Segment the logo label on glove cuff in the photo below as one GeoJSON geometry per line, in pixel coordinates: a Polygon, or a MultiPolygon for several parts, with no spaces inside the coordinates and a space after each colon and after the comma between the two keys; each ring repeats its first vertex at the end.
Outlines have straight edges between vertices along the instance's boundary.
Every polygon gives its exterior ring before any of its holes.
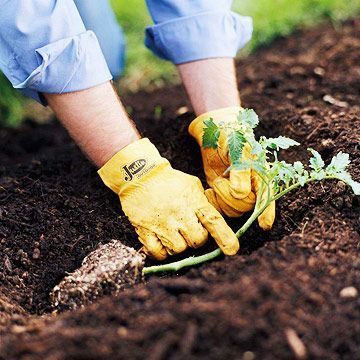
{"type": "Polygon", "coordinates": [[[143,174],[139,174],[142,170],[143,170],[147,163],[148,162],[144,159],[139,159],[129,164],[131,165],[127,165],[123,166],[124,176],[124,180],[128,182],[132,180],[134,176],[135,175],[139,173],[138,178],[143,174]]]}

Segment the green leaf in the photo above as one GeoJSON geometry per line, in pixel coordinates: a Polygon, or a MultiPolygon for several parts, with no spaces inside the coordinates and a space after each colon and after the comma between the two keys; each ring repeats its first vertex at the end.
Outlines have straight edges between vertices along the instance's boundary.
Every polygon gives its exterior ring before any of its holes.
{"type": "Polygon", "coordinates": [[[353,180],[349,183],[349,187],[350,185],[355,195],[360,195],[360,183],[353,180]]]}
{"type": "Polygon", "coordinates": [[[264,178],[268,177],[267,176],[268,170],[264,165],[259,162],[254,161],[252,165],[252,169],[253,169],[259,174],[263,175],[264,178]]]}
{"type": "Polygon", "coordinates": [[[315,150],[311,148],[308,148],[308,152],[309,150],[313,156],[314,157],[310,158],[310,167],[316,171],[320,171],[325,165],[325,164],[320,154],[315,150]]]}
{"type": "Polygon", "coordinates": [[[214,122],[212,118],[209,118],[211,119],[204,120],[204,126],[203,130],[204,130],[202,141],[202,146],[205,148],[212,148],[216,149],[218,146],[218,142],[220,134],[220,130],[219,128],[214,122]]]}
{"type": "Polygon", "coordinates": [[[251,154],[254,155],[260,155],[263,150],[263,149],[260,143],[258,142],[254,139],[254,140],[250,142],[251,148],[251,154]]]}
{"type": "Polygon", "coordinates": [[[248,160],[247,161],[243,161],[234,163],[231,167],[232,169],[239,170],[245,170],[251,168],[252,168],[253,162],[248,160]]]}
{"type": "Polygon", "coordinates": [[[291,164],[286,163],[285,161],[280,161],[282,162],[278,162],[278,174],[277,176],[279,180],[284,182],[286,183],[290,182],[294,180],[296,176],[296,172],[294,168],[291,164]]]}
{"type": "Polygon", "coordinates": [[[236,130],[227,134],[227,144],[228,142],[230,160],[232,164],[238,163],[241,159],[242,155],[242,151],[245,144],[246,140],[244,136],[240,131],[236,130]]]}
{"type": "Polygon", "coordinates": [[[322,169],[314,171],[312,171],[310,172],[310,176],[315,179],[318,180],[323,180],[325,178],[326,174],[326,172],[322,169]]]}
{"type": "Polygon", "coordinates": [[[349,173],[344,171],[344,172],[341,173],[336,175],[337,178],[343,181],[351,187],[355,195],[360,195],[360,183],[352,179],[350,174],[349,173]]]}
{"type": "Polygon", "coordinates": [[[248,127],[254,128],[259,124],[259,120],[258,116],[254,110],[252,109],[244,109],[240,111],[238,117],[238,121],[240,125],[244,125],[248,127]]]}
{"type": "Polygon", "coordinates": [[[288,149],[289,147],[301,145],[299,143],[294,140],[293,139],[282,136],[280,136],[276,138],[267,138],[263,145],[264,147],[269,148],[276,150],[283,149],[288,149]]]}
{"type": "Polygon", "coordinates": [[[303,175],[298,177],[297,178],[298,183],[302,186],[304,186],[307,180],[308,180],[308,176],[307,175],[303,175]]]}
{"type": "Polygon", "coordinates": [[[299,161],[295,161],[297,162],[294,162],[293,167],[296,173],[295,178],[298,183],[302,186],[304,186],[309,177],[309,173],[308,171],[304,169],[304,165],[299,161]]]}
{"type": "Polygon", "coordinates": [[[299,175],[303,174],[304,170],[304,166],[303,165],[300,161],[295,161],[297,162],[294,162],[293,166],[297,174],[298,173],[299,175]]]}
{"type": "Polygon", "coordinates": [[[270,169],[268,171],[269,177],[272,178],[276,178],[278,175],[279,167],[280,169],[281,165],[279,161],[276,161],[270,164],[270,169]]]}
{"type": "Polygon", "coordinates": [[[345,170],[350,163],[349,156],[349,154],[341,152],[340,152],[334,156],[329,164],[326,169],[328,173],[333,173],[345,171],[345,170]]]}

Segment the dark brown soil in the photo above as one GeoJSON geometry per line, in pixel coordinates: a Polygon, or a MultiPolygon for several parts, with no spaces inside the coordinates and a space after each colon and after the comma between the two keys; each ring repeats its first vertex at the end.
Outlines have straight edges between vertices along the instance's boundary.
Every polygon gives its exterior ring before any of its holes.
{"type": "MultiPolygon", "coordinates": [[[[360,359],[360,294],[360,269],[359,200],[340,182],[333,181],[310,186],[290,194],[278,202],[276,224],[270,232],[264,233],[254,225],[241,240],[242,250],[238,256],[221,259],[171,276],[151,277],[144,283],[125,290],[117,296],[106,297],[82,309],[60,314],[50,313],[49,291],[68,273],[75,270],[98,243],[118,239],[126,245],[138,247],[135,234],[121,210],[117,197],[103,186],[94,168],[83,156],[57,122],[39,126],[29,122],[17,130],[1,129],[0,177],[0,326],[2,330],[0,359],[286,359],[295,358],[360,359]]],[[[360,45],[360,20],[355,20],[335,29],[329,25],[296,33],[287,39],[282,39],[237,64],[244,107],[254,107],[263,119],[258,133],[268,135],[286,135],[320,151],[326,160],[340,150],[352,154],[351,174],[360,181],[359,55],[360,45]],[[323,99],[326,94],[343,103],[331,104],[323,99]]],[[[203,177],[198,147],[187,134],[187,127],[193,115],[189,112],[177,117],[177,109],[187,105],[184,93],[179,87],[173,87],[149,94],[141,93],[126,99],[140,130],[151,139],[176,168],[203,177]],[[154,107],[161,105],[161,118],[155,118],[154,107]]],[[[284,154],[285,160],[306,159],[306,151],[298,149],[284,154]]],[[[244,219],[230,222],[237,229],[244,219]]]]}

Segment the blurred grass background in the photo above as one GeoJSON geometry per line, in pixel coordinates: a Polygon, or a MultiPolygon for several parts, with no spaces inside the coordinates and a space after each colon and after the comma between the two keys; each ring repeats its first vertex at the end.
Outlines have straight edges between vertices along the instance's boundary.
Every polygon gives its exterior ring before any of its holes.
{"type": "MultiPolygon", "coordinates": [[[[297,28],[305,26],[311,26],[324,20],[330,20],[337,24],[346,19],[360,15],[360,0],[233,0],[233,9],[243,15],[249,15],[253,17],[254,23],[254,30],[253,37],[249,45],[242,51],[242,55],[254,51],[258,46],[268,44],[277,37],[288,35],[297,28]]],[[[127,62],[125,73],[119,84],[120,91],[136,92],[140,89],[151,89],[171,83],[176,83],[178,79],[174,66],[168,62],[157,59],[143,44],[144,28],[152,22],[147,10],[144,0],[110,0],[119,21],[125,30],[128,45],[127,62]]],[[[39,116],[39,109],[32,100],[26,99],[13,89],[4,76],[0,73],[0,123],[10,126],[17,126],[26,117],[39,116]]]]}

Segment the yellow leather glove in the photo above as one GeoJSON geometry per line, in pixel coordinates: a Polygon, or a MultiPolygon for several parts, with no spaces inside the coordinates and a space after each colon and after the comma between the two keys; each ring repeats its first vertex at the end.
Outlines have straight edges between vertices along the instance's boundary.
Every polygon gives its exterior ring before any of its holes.
{"type": "MultiPolygon", "coordinates": [[[[207,189],[205,193],[208,199],[218,210],[230,217],[238,217],[254,208],[255,203],[260,191],[261,179],[255,171],[250,169],[240,170],[231,169],[224,177],[225,170],[230,166],[230,160],[228,147],[225,134],[221,130],[217,149],[209,148],[202,148],[202,142],[204,125],[203,121],[207,119],[212,118],[215,123],[231,121],[237,118],[241,107],[228,107],[203,114],[192,121],[189,127],[189,132],[196,140],[200,146],[205,174],[211,189],[207,189]]],[[[272,202],[258,218],[259,226],[265,230],[269,230],[272,226],[275,218],[275,202],[272,202]]],[[[250,153],[251,149],[249,143],[244,146],[242,158],[245,162],[251,155],[250,153]]],[[[265,189],[263,196],[265,197],[267,193],[265,189]]]]}
{"type": "Polygon", "coordinates": [[[159,260],[165,259],[168,254],[172,255],[183,251],[188,247],[196,248],[201,246],[206,242],[209,232],[225,255],[235,255],[239,249],[238,239],[226,223],[219,212],[208,202],[199,179],[172,168],[169,162],[161,156],[155,147],[148,139],[144,138],[128,145],[112,157],[98,172],[104,183],[119,195],[123,211],[127,216],[134,227],[140,241],[144,246],[144,251],[149,255],[159,260]]]}

